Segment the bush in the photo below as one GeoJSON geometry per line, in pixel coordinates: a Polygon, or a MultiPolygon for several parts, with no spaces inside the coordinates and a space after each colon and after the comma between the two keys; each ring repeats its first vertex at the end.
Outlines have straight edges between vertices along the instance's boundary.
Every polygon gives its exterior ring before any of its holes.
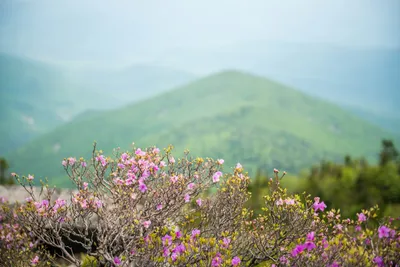
{"type": "Polygon", "coordinates": [[[79,267],[83,264],[81,259],[74,254],[73,246],[80,245],[88,256],[84,264],[88,265],[88,259],[100,266],[254,266],[259,264],[270,266],[393,266],[400,261],[400,236],[394,219],[387,218],[374,224],[377,207],[359,212],[358,220],[342,219],[339,210],[327,210],[326,204],[317,197],[313,199],[308,194],[290,195],[280,185],[279,171],[274,169],[275,177],[268,182],[270,192],[265,198],[261,214],[254,217],[252,211],[245,207],[250,197],[248,190],[250,180],[239,163],[232,171],[223,173],[223,160],[191,158],[188,151],[182,159],[175,160],[169,146],[162,154],[158,148],[137,149],[132,153],[115,151],[113,157],[107,157],[95,147],[92,158],[88,161],[72,158],[64,159],[62,164],[79,192],[71,195],[71,199],[52,199],[54,190],[42,183],[43,192],[38,195],[33,192],[34,176],[14,176],[30,195],[26,202],[15,208],[15,217],[23,228],[41,243],[57,248],[60,256],[79,267]]]}

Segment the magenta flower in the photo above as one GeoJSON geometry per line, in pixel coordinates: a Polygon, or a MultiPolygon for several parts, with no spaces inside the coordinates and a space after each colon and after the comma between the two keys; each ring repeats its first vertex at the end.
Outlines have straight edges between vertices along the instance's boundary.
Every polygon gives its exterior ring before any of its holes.
{"type": "Polygon", "coordinates": [[[222,172],[221,171],[217,171],[213,176],[213,181],[214,183],[219,182],[220,177],[222,176],[222,172]]]}
{"type": "Polygon", "coordinates": [[[304,251],[305,247],[305,246],[301,244],[302,245],[297,245],[292,251],[292,253],[291,253],[293,257],[295,257],[299,254],[304,251]]]}
{"type": "Polygon", "coordinates": [[[163,246],[170,245],[172,244],[172,238],[171,236],[167,234],[167,236],[166,234],[163,238],[162,236],[162,240],[163,246]]]}
{"type": "Polygon", "coordinates": [[[364,213],[357,213],[358,219],[359,222],[363,222],[366,221],[366,217],[364,213]]]}
{"type": "Polygon", "coordinates": [[[316,249],[316,245],[312,242],[308,241],[304,244],[304,248],[310,251],[314,249],[315,247],[316,249]]]}
{"type": "Polygon", "coordinates": [[[123,169],[125,168],[125,165],[121,163],[119,163],[117,164],[118,168],[123,169]]]}
{"type": "Polygon", "coordinates": [[[222,264],[222,260],[219,253],[217,253],[217,254],[212,260],[211,266],[214,267],[218,267],[222,264]]]}
{"type": "Polygon", "coordinates": [[[171,255],[171,258],[173,262],[175,262],[178,256],[177,253],[173,252],[171,255]]]}
{"type": "Polygon", "coordinates": [[[190,195],[189,194],[185,194],[184,199],[186,203],[190,201],[190,195]]]}
{"type": "Polygon", "coordinates": [[[199,206],[203,205],[202,204],[202,198],[201,200],[200,198],[196,200],[196,202],[198,205],[199,206]]]}
{"type": "Polygon", "coordinates": [[[313,207],[315,211],[315,212],[319,210],[324,211],[325,208],[327,207],[323,201],[321,202],[319,202],[319,198],[316,198],[314,205],[313,203],[313,207]]]}
{"type": "Polygon", "coordinates": [[[114,264],[117,266],[121,265],[122,262],[121,261],[119,258],[120,257],[114,257],[114,264]]]}
{"type": "Polygon", "coordinates": [[[147,186],[143,183],[142,182],[139,186],[139,190],[143,193],[145,193],[147,190],[147,186]]]}
{"type": "Polygon", "coordinates": [[[192,231],[192,238],[193,238],[200,235],[200,230],[199,229],[195,229],[193,230],[192,231]]]}
{"type": "Polygon", "coordinates": [[[311,231],[313,232],[308,233],[307,236],[307,241],[314,241],[315,237],[315,232],[311,231]]]}
{"type": "Polygon", "coordinates": [[[176,231],[178,232],[175,232],[176,236],[176,238],[180,239],[182,236],[181,232],[180,231],[176,231]]]}
{"type": "Polygon", "coordinates": [[[84,160],[81,164],[82,167],[87,167],[87,164],[84,160]]]}
{"type": "Polygon", "coordinates": [[[331,267],[339,267],[340,266],[339,263],[338,264],[335,260],[330,266],[331,267]]]}
{"type": "Polygon", "coordinates": [[[382,257],[377,256],[377,258],[376,256],[373,260],[373,262],[377,264],[378,267],[383,267],[384,265],[384,263],[382,257]]]}
{"type": "Polygon", "coordinates": [[[36,256],[31,260],[31,264],[34,266],[38,264],[39,262],[39,258],[40,257],[36,256]]]}
{"type": "Polygon", "coordinates": [[[162,204],[158,204],[156,207],[156,210],[161,210],[163,208],[162,204]]]}
{"type": "Polygon", "coordinates": [[[383,225],[384,226],[380,226],[378,229],[378,231],[379,237],[380,239],[384,237],[389,237],[390,231],[391,229],[383,225]]]}
{"type": "Polygon", "coordinates": [[[232,266],[238,266],[241,262],[240,258],[237,256],[235,256],[232,260],[232,266]]]}

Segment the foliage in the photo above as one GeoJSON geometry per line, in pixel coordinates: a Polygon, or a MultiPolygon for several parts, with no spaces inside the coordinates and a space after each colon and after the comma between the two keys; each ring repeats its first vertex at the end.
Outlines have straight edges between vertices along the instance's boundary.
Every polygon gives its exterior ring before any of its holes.
{"type": "Polygon", "coordinates": [[[11,176],[7,177],[6,175],[8,175],[7,170],[9,169],[9,165],[5,158],[0,158],[0,185],[11,185],[15,184],[15,180],[11,176]]]}
{"type": "Polygon", "coordinates": [[[162,154],[155,146],[145,150],[135,149],[133,153],[116,150],[113,157],[106,157],[94,148],[91,160],[67,158],[61,163],[79,192],[71,196],[71,201],[63,199],[52,199],[53,189],[43,183],[43,194],[35,195],[32,189],[36,179],[32,176],[15,176],[30,195],[26,202],[16,207],[16,218],[25,229],[41,242],[59,248],[61,257],[78,266],[82,264],[81,259],[76,257],[71,246],[67,245],[65,238],[74,240],[86,249],[86,254],[100,265],[109,266],[167,266],[255,266],[259,264],[274,266],[354,266],[358,264],[365,266],[393,266],[400,261],[400,233],[392,218],[376,221],[376,207],[358,212],[358,220],[343,219],[338,209],[327,210],[327,205],[317,197],[313,198],[306,194],[289,195],[280,183],[283,177],[274,169],[274,177],[268,180],[269,193],[265,198],[261,213],[256,218],[246,206],[249,197],[248,188],[250,180],[240,163],[232,171],[223,173],[224,159],[192,158],[186,151],[183,158],[176,160],[168,147],[162,154]],[[211,190],[213,194],[203,194],[211,190]],[[371,224],[374,220],[377,225],[371,224]]]}
{"type": "Polygon", "coordinates": [[[321,162],[319,166],[314,166],[306,177],[299,178],[307,180],[302,188],[296,191],[300,191],[304,190],[314,195],[321,196],[330,207],[340,208],[345,216],[350,216],[362,208],[366,208],[378,204],[383,214],[393,208],[392,215],[398,214],[400,210],[400,158],[393,142],[383,139],[381,152],[379,154],[379,165],[371,165],[364,159],[354,160],[350,156],[346,156],[343,164],[337,164],[330,162],[321,162]]]}

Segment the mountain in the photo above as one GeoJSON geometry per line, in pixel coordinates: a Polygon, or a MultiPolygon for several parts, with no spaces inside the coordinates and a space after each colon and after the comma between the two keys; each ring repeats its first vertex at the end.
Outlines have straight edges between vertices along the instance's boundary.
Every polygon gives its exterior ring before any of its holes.
{"type": "Polygon", "coordinates": [[[323,159],[341,160],[345,153],[375,159],[382,138],[391,138],[390,134],[362,120],[333,104],[311,97],[284,85],[261,77],[238,71],[224,71],[203,78],[143,101],[117,109],[100,113],[96,116],[91,115],[78,121],[73,121],[37,138],[14,152],[7,155],[11,166],[11,171],[27,174],[34,174],[38,177],[48,177],[51,183],[68,186],[61,163],[63,157],[76,156],[90,156],[92,141],[97,140],[98,148],[110,154],[113,148],[129,149],[133,141],[140,147],[156,145],[161,148],[173,143],[178,154],[188,147],[194,156],[207,156],[225,159],[226,165],[231,167],[237,162],[242,163],[250,172],[259,167],[270,169],[281,168],[294,173],[323,159]]]}
{"type": "Polygon", "coordinates": [[[117,69],[96,69],[88,67],[80,68],[38,61],[27,58],[1,53],[0,58],[0,154],[6,153],[29,141],[33,138],[49,131],[73,118],[80,117],[81,113],[89,109],[107,109],[116,108],[129,103],[150,97],[171,87],[186,83],[194,77],[186,72],[155,66],[139,65],[117,69]]]}
{"type": "MultiPolygon", "coordinates": [[[[317,43],[276,42],[259,40],[208,48],[180,48],[166,51],[154,59],[154,64],[163,64],[204,74],[226,68],[239,68],[259,75],[264,76],[294,87],[306,93],[355,110],[363,110],[368,113],[374,114],[375,119],[370,121],[390,130],[394,127],[387,128],[387,123],[380,123],[388,118],[394,118],[400,121],[400,106],[397,102],[400,97],[400,48],[374,47],[351,47],[317,43]]],[[[396,125],[396,130],[400,132],[400,125],[396,125]]],[[[370,116],[364,116],[368,121],[370,116]]]]}

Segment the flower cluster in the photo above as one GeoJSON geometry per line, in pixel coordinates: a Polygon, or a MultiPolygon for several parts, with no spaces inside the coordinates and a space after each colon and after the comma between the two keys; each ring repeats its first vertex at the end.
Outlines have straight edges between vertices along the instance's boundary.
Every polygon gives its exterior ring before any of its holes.
{"type": "MultiPolygon", "coordinates": [[[[279,170],[274,170],[275,178],[269,181],[269,194],[265,196],[262,213],[256,216],[245,206],[251,196],[248,190],[250,179],[239,162],[230,173],[223,170],[224,159],[216,160],[190,157],[186,152],[183,158],[175,159],[171,153],[171,146],[162,152],[157,148],[151,147],[147,149],[136,148],[131,152],[115,152],[112,157],[94,149],[92,159],[87,160],[70,157],[63,160],[62,165],[77,189],[69,199],[54,199],[53,190],[42,184],[44,194],[37,195],[33,190],[34,176],[22,177],[14,175],[29,195],[25,202],[14,207],[15,218],[34,239],[46,245],[60,248],[62,257],[73,264],[80,266],[83,261],[73,253],[74,248],[67,244],[66,239],[75,238],[88,255],[101,265],[126,266],[222,266],[255,266],[262,263],[272,266],[353,266],[360,263],[366,266],[395,266],[400,260],[400,234],[398,230],[398,219],[387,218],[383,221],[375,221],[377,207],[359,212],[356,220],[342,218],[338,210],[331,209],[318,197],[313,198],[305,193],[301,195],[290,195],[280,185],[279,170]]],[[[15,246],[16,251],[23,250],[25,242],[10,242],[19,236],[28,237],[23,231],[18,235],[12,223],[1,227],[1,241],[8,246],[15,246]]],[[[37,265],[41,262],[42,255],[31,255],[30,264],[37,265]]]]}

